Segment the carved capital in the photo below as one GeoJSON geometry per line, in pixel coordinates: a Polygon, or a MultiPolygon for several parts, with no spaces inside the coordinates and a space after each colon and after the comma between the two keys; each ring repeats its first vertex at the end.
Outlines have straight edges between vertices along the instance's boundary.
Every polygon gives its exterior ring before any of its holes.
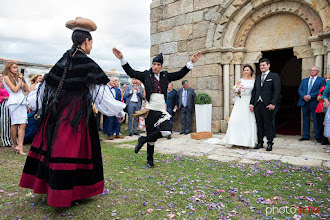
{"type": "Polygon", "coordinates": [[[244,58],[244,53],[242,52],[238,52],[233,54],[233,58],[231,62],[233,63],[231,64],[242,64],[242,62],[244,58]]]}
{"type": "Polygon", "coordinates": [[[313,41],[315,42],[311,42],[311,46],[313,53],[315,56],[320,55],[326,54],[325,53],[325,49],[323,45],[323,41],[313,41]]]}
{"type": "Polygon", "coordinates": [[[230,63],[233,58],[233,53],[231,52],[225,52],[227,53],[222,53],[221,55],[222,59],[222,63],[225,64],[230,64],[230,63]]]}
{"type": "Polygon", "coordinates": [[[329,51],[330,53],[330,38],[326,38],[324,39],[323,40],[323,45],[328,53],[329,51]]]}

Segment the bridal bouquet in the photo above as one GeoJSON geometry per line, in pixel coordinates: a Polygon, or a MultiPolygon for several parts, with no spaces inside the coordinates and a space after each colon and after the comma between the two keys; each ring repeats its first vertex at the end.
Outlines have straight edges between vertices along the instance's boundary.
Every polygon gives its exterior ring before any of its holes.
{"type": "Polygon", "coordinates": [[[235,85],[233,88],[234,93],[237,94],[241,99],[241,92],[243,92],[245,90],[243,85],[237,84],[239,85],[235,85]]]}

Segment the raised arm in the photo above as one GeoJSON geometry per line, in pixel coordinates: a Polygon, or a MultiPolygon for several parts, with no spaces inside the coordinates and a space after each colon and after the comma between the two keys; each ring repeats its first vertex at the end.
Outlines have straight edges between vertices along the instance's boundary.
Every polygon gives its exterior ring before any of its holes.
{"type": "Polygon", "coordinates": [[[113,48],[113,52],[116,57],[121,61],[121,64],[124,70],[131,78],[135,78],[140,80],[140,81],[144,82],[144,76],[145,76],[144,72],[137,71],[131,68],[131,67],[128,63],[124,58],[122,52],[115,48],[113,48]]]}
{"type": "Polygon", "coordinates": [[[191,61],[190,61],[180,70],[176,72],[170,73],[168,75],[168,80],[171,81],[175,81],[181,79],[193,68],[193,64],[197,62],[201,56],[202,52],[200,51],[197,52],[197,53],[192,56],[191,61]]]}

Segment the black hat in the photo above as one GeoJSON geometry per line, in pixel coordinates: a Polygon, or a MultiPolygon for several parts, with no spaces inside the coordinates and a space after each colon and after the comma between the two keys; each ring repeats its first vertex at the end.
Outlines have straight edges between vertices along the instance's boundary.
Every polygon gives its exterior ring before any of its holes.
{"type": "Polygon", "coordinates": [[[159,54],[155,57],[153,59],[153,63],[156,62],[163,64],[163,57],[161,52],[160,54],[159,54]]]}

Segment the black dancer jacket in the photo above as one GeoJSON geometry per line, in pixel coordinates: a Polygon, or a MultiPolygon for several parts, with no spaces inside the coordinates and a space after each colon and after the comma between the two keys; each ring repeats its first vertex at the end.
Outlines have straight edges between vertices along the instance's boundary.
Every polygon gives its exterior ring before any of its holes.
{"type": "MultiPolygon", "coordinates": [[[[154,73],[153,73],[151,68],[142,72],[134,70],[131,67],[127,62],[123,67],[124,71],[132,78],[134,78],[138,79],[144,84],[146,93],[146,98],[148,102],[150,99],[150,97],[153,92],[153,80],[152,78],[154,73]]],[[[166,103],[167,95],[167,89],[169,82],[178,80],[183,78],[190,70],[185,66],[180,70],[176,72],[170,73],[166,71],[164,71],[160,72],[159,78],[161,90],[164,95],[165,101],[166,103]]]]}

